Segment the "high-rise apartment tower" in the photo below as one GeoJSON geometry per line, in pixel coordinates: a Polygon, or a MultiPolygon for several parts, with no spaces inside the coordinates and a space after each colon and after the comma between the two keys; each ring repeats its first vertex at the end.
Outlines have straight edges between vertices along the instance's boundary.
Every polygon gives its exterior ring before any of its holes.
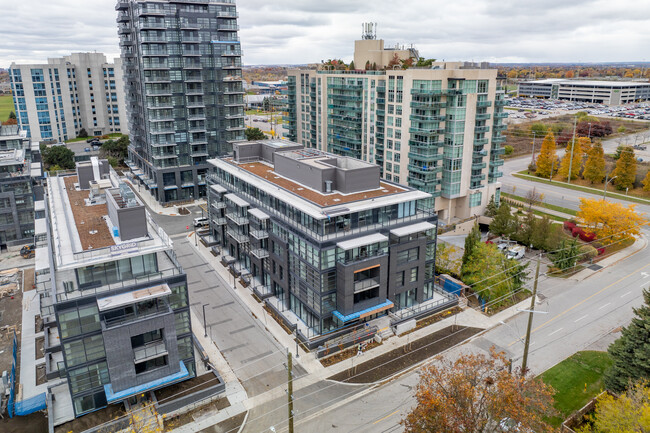
{"type": "Polygon", "coordinates": [[[233,142],[241,141],[244,136],[244,114],[240,43],[238,36],[237,16],[234,0],[122,0],[116,4],[118,28],[120,38],[131,143],[127,162],[138,179],[157,200],[164,203],[189,201],[206,195],[206,181],[207,159],[231,152],[233,142]]]}
{"type": "Polygon", "coordinates": [[[497,69],[490,69],[486,63],[434,62],[426,67],[407,66],[419,55],[412,47],[385,48],[383,40],[378,40],[364,29],[363,39],[355,42],[354,70],[337,70],[338,65],[324,65],[317,70],[290,70],[288,76],[288,138],[306,146],[379,164],[385,179],[414,187],[432,195],[426,206],[435,210],[439,219],[446,222],[482,213],[492,195],[499,201],[503,138],[500,133],[507,127],[503,124],[504,91],[497,85],[497,69]]]}

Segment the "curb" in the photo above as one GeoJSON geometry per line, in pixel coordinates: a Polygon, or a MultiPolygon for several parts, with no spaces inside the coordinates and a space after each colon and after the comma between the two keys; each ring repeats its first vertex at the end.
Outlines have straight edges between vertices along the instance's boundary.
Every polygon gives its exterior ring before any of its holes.
{"type": "Polygon", "coordinates": [[[240,427],[237,432],[237,433],[241,433],[245,427],[250,411],[246,411],[246,413],[243,421],[240,427]]]}
{"type": "Polygon", "coordinates": [[[625,256],[618,259],[616,261],[605,266],[582,279],[576,281],[583,281],[587,279],[612,266],[616,265],[622,261],[627,259],[632,256],[646,249],[648,245],[648,241],[646,237],[642,235],[641,239],[645,242],[645,245],[637,250],[630,253],[625,256]]]}

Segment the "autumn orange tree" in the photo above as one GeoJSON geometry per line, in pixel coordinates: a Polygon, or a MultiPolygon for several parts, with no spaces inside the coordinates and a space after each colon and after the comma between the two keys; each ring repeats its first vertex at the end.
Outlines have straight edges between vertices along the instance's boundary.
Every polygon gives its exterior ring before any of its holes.
{"type": "Polygon", "coordinates": [[[558,173],[562,178],[571,179],[569,180],[577,179],[579,175],[582,163],[582,157],[583,155],[581,146],[576,140],[575,144],[572,139],[567,145],[566,151],[562,159],[558,173]],[[571,151],[573,146],[573,152],[571,151]],[[569,169],[571,172],[569,175],[569,169]]]}
{"type": "Polygon", "coordinates": [[[601,183],[606,175],[604,153],[601,143],[597,143],[589,150],[583,173],[583,178],[590,181],[592,183],[601,183]]]}
{"type": "Polygon", "coordinates": [[[556,141],[553,132],[549,132],[544,139],[541,148],[540,153],[537,158],[536,165],[537,163],[536,175],[540,177],[545,177],[547,178],[551,176],[551,171],[557,170],[556,161],[557,158],[556,153],[556,141]]]}
{"type": "Polygon", "coordinates": [[[402,421],[407,433],[458,433],[485,433],[502,431],[499,423],[506,418],[518,423],[520,431],[551,432],[552,428],[544,422],[544,417],[552,416],[555,412],[552,399],[553,389],[540,380],[523,375],[519,372],[510,373],[504,352],[498,353],[492,348],[490,355],[476,354],[461,355],[456,361],[438,358],[437,362],[426,367],[420,372],[420,379],[416,392],[417,405],[402,421]]]}
{"type": "Polygon", "coordinates": [[[602,200],[582,198],[580,200],[580,209],[576,215],[580,223],[584,225],[587,232],[595,233],[596,237],[601,243],[606,245],[620,241],[631,239],[632,236],[639,235],[641,226],[647,223],[643,215],[638,214],[635,210],[636,205],[632,204],[626,206],[619,203],[602,200]]]}
{"type": "Polygon", "coordinates": [[[650,170],[649,170],[646,175],[642,182],[644,191],[650,191],[650,170]]]}

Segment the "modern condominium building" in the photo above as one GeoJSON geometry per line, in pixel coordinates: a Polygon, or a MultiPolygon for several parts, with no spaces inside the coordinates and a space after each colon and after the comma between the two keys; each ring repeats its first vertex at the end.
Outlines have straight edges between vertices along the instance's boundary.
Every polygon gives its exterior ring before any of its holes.
{"type": "Polygon", "coordinates": [[[251,286],[254,292],[289,323],[298,327],[298,335],[302,337],[318,336],[349,325],[370,320],[392,311],[398,314],[404,310],[426,312],[454,301],[434,285],[434,271],[437,217],[423,206],[430,199],[430,194],[380,178],[380,166],[350,157],[336,155],[285,140],[266,140],[235,144],[233,157],[209,160],[214,168],[209,176],[209,201],[210,231],[203,240],[222,254],[222,262],[251,286]]]}
{"type": "Polygon", "coordinates": [[[237,14],[234,0],[151,0],[124,0],[117,3],[118,16],[117,20],[123,61],[131,143],[127,163],[150,194],[163,203],[182,202],[206,196],[207,159],[230,152],[234,142],[244,140],[244,110],[240,44],[238,36],[237,14]]]}
{"type": "Polygon", "coordinates": [[[121,182],[107,162],[94,158],[88,162],[78,163],[76,174],[63,174],[47,179],[46,218],[36,219],[36,288],[40,295],[40,314],[44,323],[45,353],[45,372],[50,382],[47,387],[49,416],[57,423],[194,376],[195,366],[186,275],[176,259],[170,238],[153,220],[128,185],[121,182]]]}
{"type": "Polygon", "coordinates": [[[608,105],[617,105],[650,100],[650,83],[644,82],[626,81],[551,79],[538,80],[521,82],[518,86],[518,96],[547,99],[556,99],[570,101],[594,103],[600,103],[608,105]]]}
{"type": "Polygon", "coordinates": [[[9,71],[13,100],[19,126],[34,141],[63,141],[75,138],[83,128],[90,135],[99,136],[112,133],[128,133],[120,59],[115,59],[115,63],[107,63],[105,55],[98,53],[74,53],[60,58],[49,58],[46,64],[12,64],[9,71]]]}
{"type": "Polygon", "coordinates": [[[35,188],[42,191],[42,187],[35,187],[41,175],[41,167],[37,143],[34,161],[33,162],[31,144],[24,131],[20,131],[18,125],[1,125],[0,130],[0,250],[12,246],[18,246],[32,243],[34,234],[35,188]]]}
{"type": "Polygon", "coordinates": [[[437,212],[439,218],[448,222],[455,218],[463,218],[482,213],[491,196],[499,199],[503,140],[501,133],[506,127],[503,123],[504,92],[497,86],[497,71],[483,63],[437,62],[426,68],[391,69],[388,62],[407,59],[415,55],[414,49],[389,49],[384,47],[384,42],[371,37],[355,42],[355,64],[357,68],[372,67],[378,70],[289,70],[288,75],[288,96],[287,137],[306,146],[379,164],[384,179],[415,187],[430,194],[428,205],[437,212]]]}

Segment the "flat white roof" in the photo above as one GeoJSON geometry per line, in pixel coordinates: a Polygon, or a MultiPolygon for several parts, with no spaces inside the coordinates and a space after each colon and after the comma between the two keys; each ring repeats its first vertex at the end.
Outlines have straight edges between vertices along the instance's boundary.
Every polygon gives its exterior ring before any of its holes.
{"type": "Polygon", "coordinates": [[[428,230],[436,227],[436,225],[432,223],[428,222],[421,222],[416,224],[410,225],[391,230],[390,233],[396,236],[400,237],[428,230]]]}
{"type": "Polygon", "coordinates": [[[35,220],[35,227],[34,234],[36,235],[47,234],[46,218],[38,218],[36,219],[35,220]]]}
{"type": "Polygon", "coordinates": [[[44,211],[45,209],[45,201],[43,200],[39,200],[34,202],[34,210],[37,211],[44,211]]]}
{"type": "Polygon", "coordinates": [[[238,197],[237,195],[230,193],[231,194],[226,194],[224,197],[229,200],[233,202],[235,204],[240,207],[246,207],[250,206],[250,204],[244,200],[238,197]]]}
{"type": "Polygon", "coordinates": [[[223,187],[222,186],[217,184],[214,184],[210,186],[215,192],[220,193],[226,193],[227,191],[227,189],[223,187]]]}
{"type": "Polygon", "coordinates": [[[388,240],[388,237],[382,234],[378,233],[373,233],[375,234],[360,237],[353,239],[337,243],[337,247],[342,249],[347,250],[358,247],[388,240]]]}
{"type": "Polygon", "coordinates": [[[44,247],[40,247],[35,250],[35,271],[38,272],[49,268],[49,263],[48,248],[44,247]]]}
{"type": "Polygon", "coordinates": [[[157,298],[171,294],[172,293],[167,283],[130,292],[120,294],[97,299],[98,307],[99,311],[102,311],[147,300],[157,298]]]}
{"type": "Polygon", "coordinates": [[[248,210],[248,213],[253,216],[260,220],[270,219],[270,216],[259,209],[255,208],[248,210]]]}

